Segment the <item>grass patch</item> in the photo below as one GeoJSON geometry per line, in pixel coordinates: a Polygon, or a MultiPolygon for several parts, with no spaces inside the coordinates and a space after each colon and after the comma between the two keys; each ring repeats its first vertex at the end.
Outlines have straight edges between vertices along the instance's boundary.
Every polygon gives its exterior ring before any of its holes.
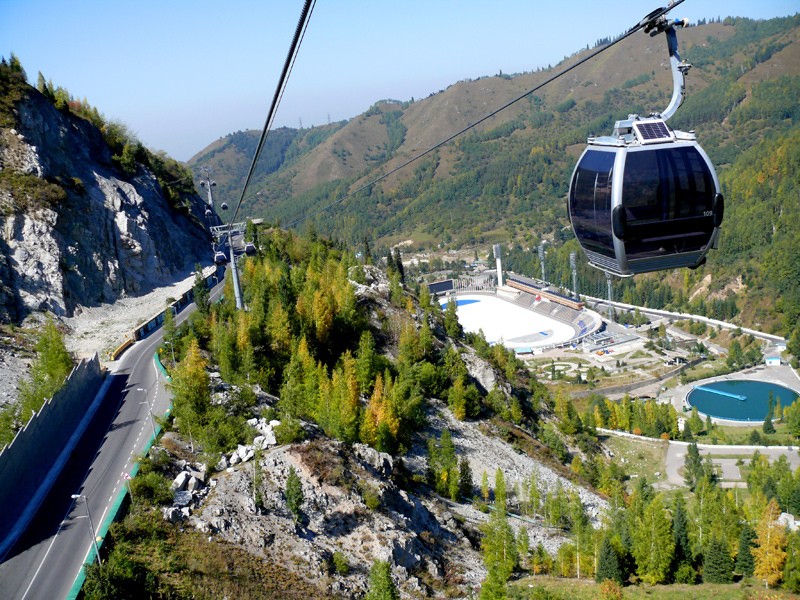
{"type": "MultiPolygon", "coordinates": [[[[685,600],[689,598],[698,598],[724,600],[768,600],[797,598],[789,591],[772,589],[765,590],[762,583],[749,580],[744,582],[729,584],[716,584],[686,585],[682,584],[650,586],[642,585],[624,587],[623,598],[632,600],[657,598],[661,600],[685,600]]],[[[554,600],[595,600],[602,597],[599,584],[591,580],[563,579],[546,576],[538,576],[521,579],[509,585],[509,598],[516,600],[543,598],[554,600]],[[551,594],[546,596],[543,592],[551,594]]]]}
{"type": "Polygon", "coordinates": [[[646,477],[651,483],[666,480],[665,460],[669,443],[660,440],[644,439],[638,439],[612,435],[602,440],[604,444],[614,453],[614,460],[618,462],[625,458],[624,468],[629,475],[637,477],[646,477]],[[655,476],[656,472],[660,475],[655,476]]]}

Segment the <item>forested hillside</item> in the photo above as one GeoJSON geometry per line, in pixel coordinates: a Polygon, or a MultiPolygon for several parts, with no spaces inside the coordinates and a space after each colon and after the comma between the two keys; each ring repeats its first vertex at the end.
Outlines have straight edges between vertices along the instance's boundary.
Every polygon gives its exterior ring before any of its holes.
{"type": "MultiPolygon", "coordinates": [[[[538,259],[529,249],[544,240],[548,245],[548,279],[565,286],[569,281],[568,252],[578,249],[568,225],[564,200],[572,168],[589,134],[608,134],[617,118],[664,109],[672,89],[664,38],[638,35],[628,40],[446,146],[320,215],[316,211],[424,150],[542,81],[551,71],[499,76],[460,82],[423,100],[377,102],[369,111],[349,122],[297,132],[294,138],[282,131],[278,137],[280,164],[276,169],[276,156],[266,157],[253,196],[245,200],[247,213],[287,224],[301,223],[353,245],[367,238],[375,247],[411,238],[415,248],[480,246],[499,241],[511,247],[509,267],[527,274],[540,274],[538,259]]],[[[669,124],[697,132],[699,140],[718,167],[727,206],[720,250],[711,253],[705,269],[662,277],[646,276],[615,284],[615,296],[634,303],[691,310],[789,335],[797,318],[797,278],[787,277],[784,266],[797,242],[788,226],[797,208],[793,160],[800,108],[800,16],[763,21],[735,18],[703,24],[679,32],[681,55],[694,65],[688,76],[688,99],[669,124]],[[755,294],[759,302],[744,302],[744,292],[755,294]]],[[[226,194],[238,193],[239,177],[226,172],[227,165],[237,163],[241,136],[256,136],[252,132],[230,135],[193,159],[192,166],[209,166],[215,174],[230,176],[231,187],[219,190],[226,194]]],[[[580,292],[605,295],[604,275],[581,265],[580,292]]],[[[584,50],[555,68],[560,68],[583,56],[584,50]]]]}

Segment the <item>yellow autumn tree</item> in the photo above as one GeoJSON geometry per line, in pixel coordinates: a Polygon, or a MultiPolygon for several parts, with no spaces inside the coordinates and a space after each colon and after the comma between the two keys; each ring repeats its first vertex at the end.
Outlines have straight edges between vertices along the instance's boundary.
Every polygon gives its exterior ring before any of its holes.
{"type": "Polygon", "coordinates": [[[381,451],[393,451],[399,429],[400,422],[393,408],[390,400],[392,391],[391,378],[388,374],[385,383],[383,376],[377,375],[375,383],[373,393],[367,405],[361,428],[361,440],[381,451]]]}
{"type": "Polygon", "coordinates": [[[787,556],[786,550],[787,542],[787,536],[785,527],[776,522],[780,514],[780,509],[774,497],[767,506],[756,528],[757,537],[756,547],[751,550],[755,561],[754,575],[757,579],[764,581],[770,586],[774,586],[782,580],[783,569],[787,556]]]}
{"type": "Polygon", "coordinates": [[[190,343],[186,356],[174,369],[170,386],[174,394],[174,413],[179,422],[181,428],[188,427],[201,420],[210,404],[210,396],[209,377],[206,370],[207,362],[201,353],[198,341],[193,338],[190,343]]]}

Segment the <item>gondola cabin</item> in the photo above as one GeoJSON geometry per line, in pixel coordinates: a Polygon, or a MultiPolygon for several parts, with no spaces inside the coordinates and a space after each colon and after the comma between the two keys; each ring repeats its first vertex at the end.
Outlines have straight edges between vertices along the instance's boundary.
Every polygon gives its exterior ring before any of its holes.
{"type": "Polygon", "coordinates": [[[695,268],[704,263],[706,254],[716,244],[724,208],[719,182],[712,163],[697,142],[694,132],[672,131],[662,119],[632,117],[627,120],[617,122],[612,136],[589,138],[588,145],[575,167],[570,183],[568,210],[573,230],[591,265],[620,276],[684,267],[695,268]]]}
{"type": "Polygon", "coordinates": [[[228,258],[226,254],[224,252],[218,251],[214,253],[214,260],[215,264],[220,265],[226,264],[228,262],[228,258]]]}
{"type": "Polygon", "coordinates": [[[254,255],[256,252],[256,248],[254,243],[252,242],[246,242],[244,248],[245,254],[250,255],[254,255]]]}

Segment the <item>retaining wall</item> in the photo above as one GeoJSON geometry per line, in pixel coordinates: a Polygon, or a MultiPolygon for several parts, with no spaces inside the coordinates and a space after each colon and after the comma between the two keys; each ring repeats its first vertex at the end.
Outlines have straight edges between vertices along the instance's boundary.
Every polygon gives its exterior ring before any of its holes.
{"type": "Polygon", "coordinates": [[[102,386],[106,372],[101,366],[97,354],[91,360],[83,360],[73,370],[60,390],[49,400],[41,408],[17,434],[14,440],[0,452],[0,558],[4,555],[30,520],[63,466],[78,428],[84,426],[83,422],[102,386]]]}

